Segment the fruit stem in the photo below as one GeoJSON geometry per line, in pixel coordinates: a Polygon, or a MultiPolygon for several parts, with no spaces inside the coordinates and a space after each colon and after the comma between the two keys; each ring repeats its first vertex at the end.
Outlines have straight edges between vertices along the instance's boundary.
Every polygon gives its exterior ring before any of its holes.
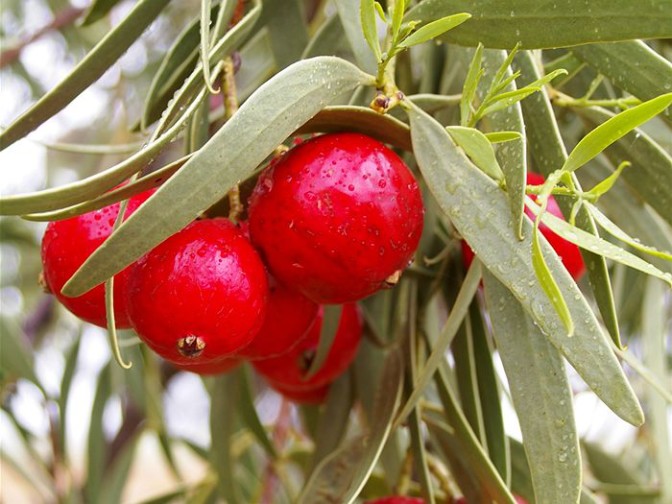
{"type": "MultiPolygon", "coordinates": [[[[238,109],[239,105],[235,80],[235,65],[232,57],[228,56],[223,60],[222,79],[222,86],[224,109],[226,121],[231,119],[238,109]]],[[[241,214],[244,212],[244,207],[241,201],[239,185],[235,184],[230,190],[228,194],[229,204],[229,219],[236,224],[241,214]]]]}

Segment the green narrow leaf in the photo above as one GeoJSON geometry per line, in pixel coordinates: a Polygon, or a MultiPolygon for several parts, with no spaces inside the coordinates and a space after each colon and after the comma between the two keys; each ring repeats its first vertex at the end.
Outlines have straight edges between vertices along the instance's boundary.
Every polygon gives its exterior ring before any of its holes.
{"type": "Polygon", "coordinates": [[[567,336],[570,337],[574,335],[574,325],[571,314],[562,293],[555,280],[545,260],[542,252],[539,238],[541,234],[538,228],[538,223],[535,221],[532,244],[532,263],[539,283],[550,300],[554,308],[560,317],[567,331],[567,336]]]}
{"type": "Polygon", "coordinates": [[[462,148],[475,164],[489,176],[497,181],[503,180],[504,176],[496,158],[492,145],[486,136],[481,132],[474,128],[468,128],[460,126],[448,126],[446,129],[457,145],[462,148]]]}
{"type": "Polygon", "coordinates": [[[672,104],[672,92],[655,98],[622,112],[611,118],[587,134],[577,145],[569,155],[562,169],[568,173],[576,170],[598,155],[607,147],[631,131],[660,113],[672,104]]]}
{"type": "MultiPolygon", "coordinates": [[[[467,470],[478,482],[479,489],[483,498],[474,502],[493,502],[514,504],[515,500],[497,471],[488,458],[459,407],[457,400],[449,384],[447,373],[447,363],[443,362],[435,376],[435,381],[441,402],[444,408],[446,418],[454,432],[452,443],[463,462],[467,466],[467,470]]],[[[427,422],[429,428],[433,423],[427,422]]]]}
{"type": "MultiPolygon", "coordinates": [[[[175,136],[182,128],[182,123],[178,121],[155,141],[137,153],[118,164],[97,174],[67,185],[26,194],[4,197],[0,197],[0,215],[16,215],[45,212],[51,210],[65,208],[99,196],[104,192],[122,182],[132,175],[146,167],[154,158],[175,136]]],[[[184,116],[188,117],[200,104],[200,100],[196,99],[185,112],[184,116]]]]}
{"type": "Polygon", "coordinates": [[[211,4],[211,0],[200,0],[201,7],[200,12],[200,57],[205,85],[210,93],[215,94],[219,91],[212,86],[212,80],[210,70],[209,58],[210,42],[211,4]]]}
{"type": "Polygon", "coordinates": [[[103,18],[118,4],[120,0],[94,0],[87,10],[81,23],[81,26],[88,26],[103,18]]]}
{"type": "MultiPolygon", "coordinates": [[[[302,55],[301,59],[306,59],[318,56],[332,55],[336,51],[344,46],[345,33],[343,24],[339,15],[329,17],[324,23],[322,23],[309,42],[302,55]]],[[[363,41],[367,54],[371,55],[370,51],[363,41]]],[[[362,37],[360,29],[359,37],[362,37]]]]}
{"type": "Polygon", "coordinates": [[[121,57],[160,13],[170,0],[139,0],[122,22],[111,30],[61,82],[16,119],[5,129],[0,134],[0,149],[6,148],[35,129],[68,105],[83,91],[99,78],[116,61],[121,57]]]}
{"type": "Polygon", "coordinates": [[[406,0],[396,0],[394,3],[394,9],[392,13],[391,19],[392,19],[391,26],[392,40],[398,40],[398,36],[401,26],[406,8],[406,0]]]}
{"type": "Polygon", "coordinates": [[[639,251],[668,261],[672,261],[672,255],[668,252],[658,250],[650,246],[645,245],[630,236],[622,230],[595,206],[591,204],[586,203],[590,212],[596,223],[617,239],[625,243],[631,247],[639,251]]]}
{"type": "Polygon", "coordinates": [[[635,3],[628,0],[592,0],[588,9],[584,0],[569,0],[562,2],[551,0],[518,0],[514,2],[506,2],[498,0],[486,0],[476,3],[466,0],[424,0],[407,12],[405,19],[425,22],[458,12],[469,12],[473,16],[470,21],[441,36],[442,40],[459,45],[475,47],[480,42],[488,48],[509,49],[519,42],[524,49],[550,49],[597,42],[672,37],[672,27],[668,21],[672,16],[672,5],[665,0],[647,0],[635,3]]]}
{"type": "Polygon", "coordinates": [[[441,18],[426,24],[419,28],[399,43],[399,47],[406,48],[429,41],[460,25],[471,18],[471,14],[465,13],[460,13],[441,18]]]}
{"type": "Polygon", "coordinates": [[[474,356],[478,389],[488,456],[504,481],[508,483],[510,479],[510,456],[508,442],[505,433],[499,385],[494,366],[492,351],[489,345],[481,313],[477,302],[472,302],[469,311],[469,317],[473,342],[474,356]]]}
{"type": "MultiPolygon", "coordinates": [[[[663,383],[670,383],[672,377],[667,360],[670,353],[666,353],[666,340],[669,335],[668,325],[670,312],[669,307],[662,309],[659,303],[665,297],[665,290],[662,284],[650,278],[647,283],[643,305],[644,309],[642,316],[642,329],[644,352],[644,362],[648,370],[659,380],[663,383]]],[[[661,502],[669,501],[672,497],[672,481],[665,475],[672,464],[672,451],[668,449],[670,442],[668,411],[669,404],[654,391],[648,393],[648,402],[650,409],[651,435],[652,435],[654,458],[657,471],[657,478],[660,483],[661,502]]]]}
{"type": "Polygon", "coordinates": [[[322,325],[320,331],[319,343],[313,360],[304,378],[305,380],[309,380],[319,371],[326,360],[337,332],[339,325],[342,312],[342,305],[323,305],[322,309],[323,311],[322,325]]]}
{"type": "Polygon", "coordinates": [[[234,463],[232,451],[232,439],[235,432],[236,417],[234,413],[237,407],[240,388],[238,384],[239,374],[235,371],[214,378],[209,389],[211,401],[210,422],[211,441],[210,460],[218,476],[217,485],[219,495],[226,499],[227,503],[234,504],[241,502],[239,488],[235,483],[234,463]]]}
{"type": "Polygon", "coordinates": [[[475,50],[469,65],[467,75],[463,87],[460,105],[460,122],[461,126],[466,127],[470,122],[472,114],[472,105],[481,79],[484,72],[482,65],[483,50],[484,46],[479,43],[475,50]]]}
{"type": "MultiPolygon", "coordinates": [[[[59,449],[64,459],[68,460],[69,443],[67,441],[67,407],[74,375],[76,370],[81,340],[81,333],[77,338],[67,354],[63,374],[60,385],[58,401],[59,415],[58,430],[58,439],[59,449]]],[[[3,353],[6,351],[3,344],[3,353]]]]}
{"type": "Polygon", "coordinates": [[[120,227],[85,263],[64,288],[68,293],[85,292],[120,270],[172,234],[183,228],[200,213],[222,198],[232,186],[249,175],[282,141],[339,95],[360,85],[374,82],[372,77],[363,73],[350,63],[335,57],[319,57],[298,62],[278,74],[262,86],[244,103],[236,114],[184,166],[132,215],[120,227]],[[267,125],[262,136],[257,134],[259,123],[267,125]],[[169,208],[170,220],[164,219],[169,208]],[[277,96],[284,96],[279,103],[277,96]]]}
{"type": "Polygon", "coordinates": [[[255,406],[254,399],[251,388],[251,374],[249,366],[244,366],[241,375],[239,396],[240,400],[237,406],[244,424],[253,434],[259,443],[269,456],[273,459],[277,458],[277,453],[275,447],[271,441],[266,430],[260,420],[255,406]]]}
{"type": "Polygon", "coordinates": [[[409,111],[415,155],[422,173],[438,204],[489,270],[512,292],[554,345],[558,348],[600,398],[621,417],[636,425],[642,424],[643,416],[639,403],[613,354],[609,343],[585,298],[547,243],[542,242],[542,249],[551,270],[566,299],[576,327],[576,338],[567,338],[565,329],[549,300],[537,281],[530,258],[532,225],[525,220],[524,240],[519,241],[510,228],[508,201],[496,184],[475,167],[456,149],[444,127],[420,110],[413,108],[409,111]]]}
{"type": "MultiPolygon", "coordinates": [[[[360,3],[360,10],[359,8],[361,26],[365,41],[375,56],[376,61],[378,62],[382,61],[382,53],[376,25],[374,0],[362,0],[360,3]]],[[[348,32],[348,25],[342,16],[342,21],[346,30],[346,35],[348,32]]]]}
{"type": "MultiPolygon", "coordinates": [[[[622,177],[638,194],[649,205],[669,224],[672,225],[672,192],[667,189],[672,186],[672,157],[668,151],[656,142],[646,133],[638,128],[628,133],[610,146],[604,152],[616,167],[624,161],[628,161],[633,165],[622,173],[622,177]]],[[[604,109],[594,107],[577,110],[581,117],[594,127],[614,117],[614,114],[604,109]]]]}
{"type": "Polygon", "coordinates": [[[581,488],[581,468],[579,442],[575,424],[572,403],[572,395],[561,354],[548,341],[505,286],[487,271],[484,274],[484,290],[491,320],[493,332],[506,374],[519,420],[537,502],[578,502],[581,488]]]}
{"type": "Polygon", "coordinates": [[[111,372],[111,363],[109,362],[100,372],[98,379],[93,405],[90,417],[90,422],[88,436],[87,459],[87,476],[83,491],[87,501],[95,502],[100,494],[104,476],[105,460],[107,456],[106,449],[106,442],[103,427],[103,416],[105,407],[112,393],[111,372]]]}
{"type": "Polygon", "coordinates": [[[101,491],[97,499],[100,504],[116,504],[123,501],[122,496],[129,479],[129,474],[139,442],[142,432],[134,433],[132,438],[126,441],[122,450],[116,457],[106,474],[101,487],[101,491]]]}
{"type": "Polygon", "coordinates": [[[307,45],[309,38],[304,19],[302,2],[298,0],[286,0],[281,2],[273,0],[263,2],[264,14],[267,18],[266,26],[268,30],[271,42],[271,46],[278,69],[282,69],[299,60],[307,45]]]}
{"type": "MultiPolygon", "coordinates": [[[[513,220],[512,224],[514,231],[518,237],[522,237],[522,223],[524,216],[525,175],[527,171],[527,148],[525,127],[520,104],[515,102],[511,107],[493,113],[487,118],[491,129],[496,130],[516,131],[521,134],[521,139],[513,141],[497,148],[497,158],[505,176],[510,209],[513,220]]],[[[515,49],[508,54],[504,51],[485,50],[484,55],[484,69],[487,75],[495,74],[494,79],[485,78],[482,82],[483,88],[494,88],[501,79],[514,76],[510,62],[513,58],[517,49],[515,49]]],[[[512,91],[516,91],[516,84],[512,81],[504,89],[512,91]]],[[[480,89],[481,99],[487,99],[480,89]]]]}
{"type": "Polygon", "coordinates": [[[495,132],[485,133],[486,138],[492,143],[502,143],[522,139],[522,135],[520,132],[512,131],[501,131],[495,132]]]}
{"type": "Polygon", "coordinates": [[[297,503],[302,504],[328,502],[351,503],[358,495],[374,468],[391,430],[393,416],[398,406],[403,382],[403,363],[398,351],[392,351],[386,357],[382,375],[379,381],[373,409],[374,414],[365,435],[354,438],[326,457],[316,468],[313,474],[303,489],[297,503]]]}
{"type": "MultiPolygon", "coordinates": [[[[545,211],[540,220],[545,224],[556,234],[580,247],[585,248],[620,263],[665,281],[672,286],[672,275],[657,268],[648,262],[629,252],[603,239],[572,226],[563,220],[545,211]]],[[[531,211],[536,215],[540,210],[531,199],[528,199],[528,204],[531,211]]]]}
{"type": "MultiPolygon", "coordinates": [[[[607,78],[617,86],[642,100],[648,100],[660,95],[672,89],[672,63],[649,47],[643,40],[629,40],[621,42],[606,44],[590,44],[573,47],[571,53],[580,60],[585,62],[607,78]]],[[[668,118],[672,118],[672,111],[667,110],[666,114],[668,118]]]]}
{"type": "Polygon", "coordinates": [[[426,387],[445,358],[445,354],[468,312],[469,306],[477,290],[481,276],[481,268],[480,261],[474,260],[469,269],[453,305],[449,316],[444,325],[432,351],[421,371],[417,380],[414,384],[413,391],[400,411],[395,421],[395,426],[400,425],[415,406],[419,399],[425,392],[426,387]]]}
{"type": "Polygon", "coordinates": [[[32,350],[27,347],[21,328],[16,324],[14,320],[4,316],[0,316],[0,347],[3,349],[0,352],[0,367],[3,382],[19,378],[23,378],[28,380],[40,388],[42,388],[33,368],[32,350]]]}
{"type": "Polygon", "coordinates": [[[321,413],[317,425],[315,438],[315,448],[310,463],[311,468],[316,467],[323,459],[336,450],[344,437],[349,424],[349,419],[353,402],[351,376],[349,372],[342,375],[330,385],[330,389],[325,408],[321,413]]]}
{"type": "MultiPolygon", "coordinates": [[[[567,155],[547,92],[543,89],[521,103],[531,152],[537,170],[546,176],[560,168],[566,160],[567,155]]],[[[581,251],[586,264],[590,283],[600,312],[611,337],[615,344],[620,348],[620,329],[616,312],[610,278],[605,258],[587,251],[581,251]]],[[[540,76],[538,64],[529,51],[522,51],[516,56],[515,64],[520,68],[521,74],[520,80],[522,84],[537,80],[540,76]]],[[[577,214],[576,225],[588,232],[597,234],[596,226],[586,209],[582,207],[577,214]]],[[[570,215],[572,202],[559,198],[558,203],[566,217],[570,215]]],[[[576,187],[580,188],[576,175],[571,176],[576,187]]]]}

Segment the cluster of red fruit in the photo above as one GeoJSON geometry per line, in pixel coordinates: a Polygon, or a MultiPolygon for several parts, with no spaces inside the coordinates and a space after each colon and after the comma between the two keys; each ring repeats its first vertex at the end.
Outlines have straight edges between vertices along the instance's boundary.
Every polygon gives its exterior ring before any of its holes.
{"type": "MultiPolygon", "coordinates": [[[[422,233],[423,207],[420,191],[411,171],[395,153],[376,140],[357,133],[334,133],[316,137],[301,143],[271,163],[260,175],[249,202],[248,220],[236,225],[226,218],[197,219],[114,277],[115,324],[119,329],[132,327],[150,348],[177,367],[204,374],[224,373],[246,358],[280,392],[299,401],[320,402],[331,382],[349,366],[357,351],[363,328],[362,317],[355,302],[393,283],[412,259],[422,233]],[[306,380],[319,341],[324,304],[343,304],[334,341],[320,370],[306,380]]],[[[73,299],[59,293],[65,282],[109,235],[120,208],[118,204],[48,225],[41,248],[46,286],[74,314],[91,323],[106,326],[103,285],[73,299]]],[[[130,215],[152,194],[153,190],[131,198],[126,215],[130,215]]]]}

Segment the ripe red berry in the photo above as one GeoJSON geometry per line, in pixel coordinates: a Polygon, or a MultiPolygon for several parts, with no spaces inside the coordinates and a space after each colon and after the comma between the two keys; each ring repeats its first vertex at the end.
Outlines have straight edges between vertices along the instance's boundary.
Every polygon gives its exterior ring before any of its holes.
{"type": "Polygon", "coordinates": [[[165,359],[175,363],[189,365],[209,363],[232,356],[252,341],[263,324],[268,296],[267,273],[256,251],[236,226],[226,219],[197,220],[166,240],[138,261],[131,271],[129,279],[129,314],[134,328],[142,340],[165,359]]]}
{"type": "Polygon", "coordinates": [[[399,496],[388,496],[371,500],[367,500],[364,504],[425,504],[424,499],[420,498],[413,497],[399,496]]]}
{"type": "Polygon", "coordinates": [[[417,247],[421,235],[424,209],[418,185],[409,169],[394,152],[376,140],[358,133],[335,133],[324,135],[302,142],[269,166],[261,175],[250,199],[249,220],[252,241],[259,247],[270,269],[279,280],[319,303],[334,304],[358,300],[386,286],[386,282],[407,267],[417,247]]]}
{"type": "MultiPolygon", "coordinates": [[[[585,272],[585,265],[578,246],[568,241],[556,234],[544,224],[540,223],[539,230],[560,257],[565,267],[573,278],[577,281],[585,272]]],[[[555,199],[552,195],[548,200],[547,207],[547,211],[554,216],[565,219],[555,199]]],[[[474,252],[464,240],[462,243],[463,258],[467,268],[471,263],[474,256],[474,252]]],[[[542,185],[545,180],[543,176],[535,173],[527,173],[527,185],[542,185]]],[[[536,219],[533,213],[527,206],[524,213],[531,219],[536,219]]],[[[531,198],[536,201],[536,195],[531,195],[531,198]]]]}
{"type": "Polygon", "coordinates": [[[323,317],[323,309],[320,308],[317,320],[310,330],[308,336],[300,342],[290,351],[278,357],[260,360],[252,362],[256,370],[274,385],[282,388],[286,391],[300,391],[313,390],[330,383],[345,371],[355,357],[361,338],[363,327],[362,317],[356,304],[343,305],[341,316],[335,337],[328,354],[319,371],[309,379],[304,379],[312,363],[318,347],[323,317]]]}
{"type": "Polygon", "coordinates": [[[316,303],[312,302],[300,293],[290,290],[271,279],[269,291],[270,291],[266,315],[263,326],[252,342],[240,352],[238,356],[253,360],[278,356],[289,351],[307,335],[310,328],[316,321],[319,307],[316,303]]]}
{"type": "Polygon", "coordinates": [[[302,404],[319,404],[324,402],[329,391],[330,384],[327,384],[314,389],[300,390],[287,389],[278,384],[273,382],[269,382],[270,386],[286,398],[294,402],[302,404]]]}
{"type": "MultiPolygon", "coordinates": [[[[106,327],[107,321],[105,306],[104,284],[100,284],[83,295],[76,297],[67,297],[60,293],[63,286],[85,261],[110,235],[119,212],[120,204],[116,203],[98,210],[64,220],[50,222],[47,226],[42,242],[41,249],[43,276],[46,287],[68,310],[81,319],[101,327],[106,327]]],[[[115,326],[120,329],[130,327],[130,321],[128,317],[126,296],[129,267],[115,275],[114,288],[115,326]]],[[[150,190],[130,198],[125,215],[129,216],[147,199],[153,194],[154,190],[150,190]]]]}

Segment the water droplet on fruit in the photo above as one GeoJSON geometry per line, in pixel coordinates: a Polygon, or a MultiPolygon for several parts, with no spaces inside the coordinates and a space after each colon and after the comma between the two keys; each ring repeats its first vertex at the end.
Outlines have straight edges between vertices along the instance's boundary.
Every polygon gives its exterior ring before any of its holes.
{"type": "Polygon", "coordinates": [[[354,191],[355,189],[354,185],[350,184],[349,186],[348,184],[348,190],[350,191],[354,191]]]}
{"type": "Polygon", "coordinates": [[[387,183],[385,179],[380,179],[378,183],[378,186],[381,188],[385,188],[387,183]]]}

